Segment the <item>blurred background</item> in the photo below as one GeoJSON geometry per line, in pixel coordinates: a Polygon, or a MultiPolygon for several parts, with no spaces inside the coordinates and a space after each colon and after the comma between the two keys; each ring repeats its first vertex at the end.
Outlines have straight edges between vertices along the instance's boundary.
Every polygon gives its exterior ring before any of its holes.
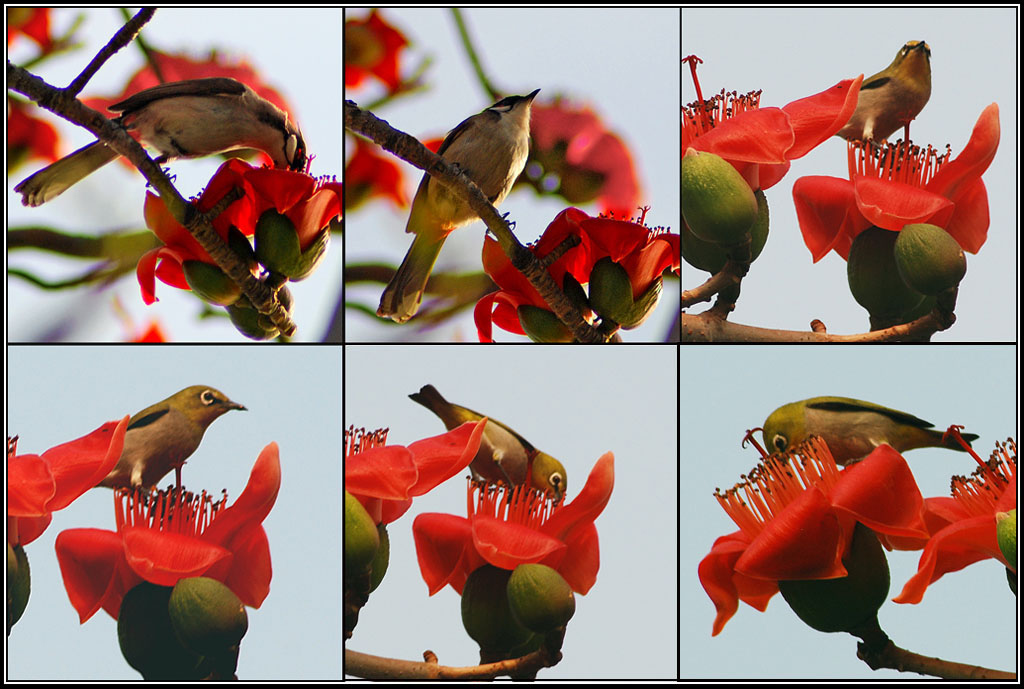
{"type": "MultiPolygon", "coordinates": [[[[628,151],[640,190],[630,214],[636,218],[636,206],[650,205],[645,222],[650,227],[663,226],[678,234],[679,74],[679,8],[475,8],[461,11],[485,73],[504,95],[524,95],[540,87],[534,106],[550,106],[561,97],[565,106],[591,108],[606,129],[620,139],[628,151]]],[[[442,139],[452,127],[496,102],[481,85],[466,54],[450,9],[380,9],[378,17],[402,33],[410,45],[400,52],[399,76],[408,80],[422,68],[422,87],[375,106],[387,90],[380,81],[367,80],[357,88],[348,87],[346,97],[419,140],[442,139]]],[[[478,341],[470,307],[437,327],[426,327],[414,320],[400,328],[374,315],[385,283],[354,283],[348,271],[346,337],[349,342],[386,341],[478,341]]],[[[404,232],[409,210],[383,198],[346,211],[346,267],[378,262],[398,266],[413,238],[404,232]]],[[[600,203],[572,204],[559,195],[539,196],[520,184],[498,209],[516,223],[515,234],[522,243],[534,242],[559,212],[575,204],[594,217],[600,212],[600,203]]],[[[479,272],[484,225],[478,221],[450,234],[433,272],[479,272]]],[[[663,342],[675,315],[679,281],[665,282],[661,304],[642,327],[622,334],[626,341],[663,342]]],[[[405,195],[411,201],[423,172],[399,161],[405,195]]],[[[370,10],[346,9],[346,22],[366,22],[370,10]]],[[[524,337],[496,330],[496,340],[509,342],[526,341],[524,337]]],[[[353,137],[346,137],[346,161],[354,155],[353,137]]]]}
{"type": "MultiPolygon", "coordinates": [[[[152,49],[167,53],[181,53],[202,61],[213,51],[232,64],[244,60],[291,105],[291,117],[299,124],[312,159],[311,176],[341,176],[340,85],[341,81],[341,13],[339,9],[277,8],[160,8],[140,34],[152,49]]],[[[147,307],[142,301],[133,269],[112,284],[46,292],[18,277],[8,276],[8,337],[10,341],[114,342],[132,340],[154,321],[159,323],[169,341],[247,341],[224,317],[200,318],[204,304],[189,293],[157,282],[157,303],[147,307]]],[[[106,232],[144,229],[145,182],[141,175],[121,163],[108,165],[53,201],[36,208],[23,208],[12,187],[44,165],[35,160],[12,171],[8,175],[7,227],[42,226],[93,236],[106,232]]],[[[9,47],[8,60],[26,67],[52,85],[65,87],[126,21],[116,8],[71,9],[59,8],[50,10],[52,35],[60,36],[80,20],[74,36],[80,47],[33,65],[25,64],[39,52],[36,45],[21,37],[9,47]]],[[[289,286],[295,298],[294,319],[298,326],[296,339],[309,342],[323,339],[340,296],[342,244],[338,235],[323,262],[309,279],[289,286]]],[[[8,269],[26,270],[47,281],[57,282],[84,274],[95,262],[26,250],[10,251],[8,269]]],[[[92,79],[81,97],[112,97],[121,93],[130,77],[144,65],[142,53],[134,43],[114,55],[92,79]]],[[[217,156],[198,160],[172,161],[167,167],[184,197],[197,196],[224,159],[217,156]]],[[[62,156],[95,140],[90,133],[33,106],[33,113],[58,127],[62,156]]]]}
{"type": "MultiPolygon", "coordinates": [[[[697,69],[703,93],[763,91],[760,106],[781,106],[862,74],[866,78],[886,68],[907,40],[924,40],[931,48],[932,98],[910,127],[915,145],[951,146],[954,159],[963,150],[983,109],[998,102],[1001,131],[1000,147],[983,179],[987,188],[991,221],[988,240],[977,255],[967,254],[967,274],[960,285],[954,327],[933,337],[935,342],[1016,341],[1018,226],[1018,97],[1017,8],[745,8],[683,9],[683,56],[695,54],[704,61],[697,69]]],[[[834,136],[805,157],[794,161],[784,180],[766,191],[771,220],[768,244],[743,281],[741,295],[730,320],[748,325],[806,331],[812,318],[822,319],[831,334],[850,334],[868,331],[867,312],[850,296],[845,263],[834,251],[815,265],[802,239],[790,189],[799,176],[822,175],[848,179],[846,141],[834,136]]],[[[691,289],[707,279],[708,274],[683,263],[683,289],[691,289]]],[[[693,102],[696,97],[688,68],[683,75],[683,103],[693,102]]]]}

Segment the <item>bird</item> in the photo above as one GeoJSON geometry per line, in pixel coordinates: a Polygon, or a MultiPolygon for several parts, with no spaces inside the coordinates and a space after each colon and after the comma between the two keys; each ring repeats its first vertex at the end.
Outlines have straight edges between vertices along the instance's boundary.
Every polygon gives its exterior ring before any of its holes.
{"type": "MultiPolygon", "coordinates": [[[[555,458],[537,449],[518,433],[504,424],[488,417],[479,449],[470,466],[473,476],[491,482],[502,482],[512,486],[527,484],[540,492],[551,492],[557,502],[564,496],[567,486],[567,475],[564,466],[555,458]]],[[[422,387],[418,393],[409,394],[409,398],[428,409],[441,419],[447,429],[451,430],[466,422],[483,420],[485,415],[447,401],[433,386],[428,384],[422,387]]]]}
{"type": "MultiPolygon", "coordinates": [[[[963,451],[962,447],[952,438],[943,441],[943,433],[933,429],[933,424],[907,413],[852,398],[823,396],[783,405],[770,414],[763,426],[763,440],[771,452],[782,452],[791,449],[812,435],[823,437],[837,463],[843,466],[857,462],[872,452],[877,446],[886,443],[899,452],[926,447],[942,447],[963,451]]],[[[969,443],[979,437],[975,434],[963,434],[963,438],[969,443]]]]}
{"type": "Polygon", "coordinates": [[[931,86],[930,47],[923,41],[909,41],[899,51],[891,64],[883,70],[862,81],[857,106],[850,120],[836,135],[851,141],[871,141],[876,143],[884,141],[901,127],[905,128],[904,139],[909,140],[909,123],[919,114],[930,98],[931,86]]]}
{"type": "MultiPolygon", "coordinates": [[[[305,144],[297,126],[290,121],[287,114],[248,86],[232,78],[216,77],[166,83],[143,90],[109,107],[110,111],[120,115],[114,120],[127,129],[136,131],[142,143],[159,151],[158,165],[176,158],[196,158],[238,149],[258,149],[270,155],[275,167],[304,172],[307,160],[305,144]]],[[[21,194],[23,206],[38,206],[51,200],[104,165],[121,155],[101,140],[81,148],[35,173],[18,184],[14,190],[21,194]]]]}
{"type": "Polygon", "coordinates": [[[218,417],[231,410],[246,410],[246,407],[229,399],[226,395],[209,386],[194,384],[161,401],[140,411],[130,418],[126,431],[122,453],[115,468],[97,485],[114,488],[152,488],[174,468],[180,488],[180,468],[199,446],[206,430],[218,417]]]}
{"type": "MultiPolygon", "coordinates": [[[[494,206],[498,206],[505,198],[525,166],[528,157],[531,106],[538,89],[524,96],[510,96],[500,100],[481,112],[466,119],[448,133],[437,152],[448,164],[456,166],[472,180],[494,206]]],[[[477,216],[468,203],[425,172],[412,202],[406,232],[416,235],[404,259],[384,291],[377,311],[378,315],[400,323],[408,321],[417,311],[429,276],[448,234],[452,231],[473,221],[477,216]]]]}

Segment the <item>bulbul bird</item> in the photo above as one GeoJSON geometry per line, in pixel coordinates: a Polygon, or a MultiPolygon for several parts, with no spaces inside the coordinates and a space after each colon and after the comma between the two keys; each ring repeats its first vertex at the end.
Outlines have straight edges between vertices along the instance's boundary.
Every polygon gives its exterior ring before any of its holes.
{"type": "MultiPolygon", "coordinates": [[[[552,492],[557,501],[564,495],[567,485],[567,475],[564,466],[555,458],[537,449],[518,433],[500,422],[488,417],[479,449],[470,466],[474,478],[481,478],[491,482],[501,481],[512,486],[526,484],[542,492],[552,492]]],[[[431,385],[427,385],[408,397],[431,411],[442,420],[447,429],[451,430],[468,421],[480,421],[485,415],[449,402],[431,385]]]]}
{"type": "MultiPolygon", "coordinates": [[[[824,439],[837,463],[844,466],[863,459],[879,445],[886,443],[899,452],[926,447],[942,447],[963,451],[962,447],[951,437],[944,442],[942,432],[933,429],[933,424],[909,414],[872,403],[849,398],[828,396],[813,398],[784,405],[773,412],[764,423],[763,438],[769,452],[780,452],[791,449],[812,435],[819,435],[824,439]]],[[[977,434],[961,434],[968,443],[978,438],[977,434]]]]}
{"type": "Polygon", "coordinates": [[[925,41],[909,41],[899,51],[891,64],[880,72],[866,79],[862,83],[856,108],[850,120],[836,135],[846,139],[879,142],[884,141],[901,127],[905,128],[904,140],[909,140],[909,123],[919,114],[930,98],[931,84],[930,49],[925,41]]]}
{"type": "Polygon", "coordinates": [[[114,468],[98,485],[114,488],[151,488],[173,469],[177,471],[178,485],[180,485],[180,468],[199,446],[206,430],[218,417],[231,410],[246,410],[245,406],[232,401],[216,389],[202,385],[194,385],[180,391],[164,400],[142,410],[130,418],[120,459],[114,468]]]}
{"type": "MultiPolygon", "coordinates": [[[[286,113],[244,84],[232,78],[203,78],[163,84],[139,92],[109,107],[110,111],[121,114],[114,120],[127,129],[137,131],[142,143],[160,152],[155,162],[160,164],[176,158],[196,158],[238,149],[258,149],[270,155],[276,168],[305,171],[306,151],[300,131],[289,119],[286,113]]],[[[119,154],[102,141],[96,141],[43,168],[17,185],[14,190],[21,193],[23,206],[37,206],[51,200],[102,166],[117,158],[119,154]]]]}
{"type": "MultiPolygon", "coordinates": [[[[448,133],[437,153],[446,161],[456,166],[476,184],[493,205],[498,206],[505,198],[525,166],[529,151],[529,136],[531,104],[539,89],[525,96],[509,96],[497,102],[480,113],[465,120],[448,133]]],[[[450,232],[473,221],[477,216],[466,201],[456,195],[425,172],[414,198],[405,231],[416,236],[401,265],[383,292],[377,314],[401,323],[410,319],[417,311],[429,276],[447,236],[450,232]]]]}

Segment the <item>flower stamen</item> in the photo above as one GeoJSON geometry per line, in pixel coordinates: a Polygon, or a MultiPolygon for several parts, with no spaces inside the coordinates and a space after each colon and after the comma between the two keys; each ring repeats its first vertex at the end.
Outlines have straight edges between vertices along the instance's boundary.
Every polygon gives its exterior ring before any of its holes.
{"type": "Polygon", "coordinates": [[[123,488],[115,490],[115,519],[118,531],[127,528],[138,527],[191,536],[200,536],[213,520],[217,513],[227,506],[227,492],[223,490],[221,500],[215,501],[205,490],[199,495],[175,488],[163,490],[137,488],[123,488]]]}
{"type": "Polygon", "coordinates": [[[970,513],[977,516],[993,514],[999,500],[1011,482],[1015,483],[1016,471],[1016,444],[1011,438],[1004,443],[998,444],[988,461],[978,460],[980,465],[969,477],[953,476],[951,480],[951,493],[955,500],[970,513]]]}
{"type": "Polygon", "coordinates": [[[903,183],[922,189],[951,157],[951,147],[947,145],[945,154],[940,155],[939,150],[929,145],[925,149],[901,140],[894,144],[888,143],[882,145],[869,141],[848,141],[848,166],[851,179],[855,177],[871,177],[886,181],[903,183]]]}
{"type": "Polygon", "coordinates": [[[476,515],[488,516],[505,522],[517,524],[536,529],[543,525],[559,508],[550,492],[542,492],[525,485],[509,486],[503,482],[492,483],[487,481],[467,478],[468,483],[467,498],[467,513],[470,518],[476,515]]]}
{"type": "Polygon", "coordinates": [[[373,431],[368,431],[364,428],[355,429],[354,425],[349,427],[344,433],[345,453],[345,457],[349,457],[360,452],[374,448],[386,445],[387,435],[390,428],[377,429],[373,431]]]}

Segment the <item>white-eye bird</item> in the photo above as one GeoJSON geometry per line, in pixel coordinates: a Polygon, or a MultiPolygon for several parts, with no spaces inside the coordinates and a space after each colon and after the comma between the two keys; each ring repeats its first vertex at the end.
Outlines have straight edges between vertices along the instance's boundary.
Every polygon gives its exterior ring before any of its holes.
{"type": "MultiPolygon", "coordinates": [[[[557,501],[564,495],[567,485],[567,475],[564,466],[555,458],[537,449],[517,432],[502,423],[488,417],[488,421],[476,456],[469,466],[474,476],[492,482],[501,481],[509,485],[526,484],[542,492],[552,492],[557,501]]],[[[410,394],[410,398],[428,409],[441,419],[449,431],[468,421],[478,421],[486,416],[464,407],[450,403],[431,385],[425,385],[418,393],[410,394]]]]}
{"type": "Polygon", "coordinates": [[[930,98],[931,84],[930,49],[925,41],[909,41],[900,50],[890,65],[879,73],[863,80],[856,108],[850,120],[836,135],[846,139],[877,142],[884,141],[901,127],[905,128],[904,138],[909,140],[909,123],[919,114],[930,98]]]}
{"type": "MultiPolygon", "coordinates": [[[[933,430],[933,424],[909,414],[869,402],[843,397],[822,396],[784,405],[773,412],[764,423],[762,436],[769,452],[781,452],[794,447],[812,435],[818,435],[824,439],[837,463],[846,466],[862,459],[879,445],[886,443],[899,452],[926,447],[942,447],[963,451],[962,447],[951,437],[944,443],[942,431],[933,430]]],[[[978,438],[976,434],[961,434],[968,443],[978,438]]]]}
{"type": "MultiPolygon", "coordinates": [[[[476,184],[492,205],[497,206],[504,200],[524,168],[528,157],[531,106],[539,88],[526,96],[508,96],[465,120],[449,132],[437,152],[447,163],[456,166],[476,184]]],[[[417,311],[430,273],[449,233],[477,218],[469,204],[425,172],[412,203],[406,231],[416,235],[402,263],[383,292],[377,314],[401,323],[410,319],[417,311]]]]}
{"type": "MultiPolygon", "coordinates": [[[[160,155],[154,161],[160,164],[178,158],[195,158],[238,149],[258,149],[269,155],[277,168],[305,171],[307,156],[301,133],[285,112],[236,79],[222,77],[187,80],[162,84],[141,91],[109,107],[109,111],[120,114],[116,121],[127,129],[136,131],[142,143],[159,151],[160,155]]],[[[117,158],[119,154],[102,141],[96,141],[51,164],[19,183],[14,190],[22,195],[22,205],[37,206],[51,200],[96,170],[117,158]]]]}
{"type": "Polygon", "coordinates": [[[199,446],[206,430],[218,417],[231,410],[247,410],[244,406],[231,400],[221,392],[209,386],[194,385],[180,391],[164,400],[142,410],[130,418],[120,459],[114,468],[98,485],[114,488],[151,488],[173,469],[179,472],[181,467],[199,446]]]}

